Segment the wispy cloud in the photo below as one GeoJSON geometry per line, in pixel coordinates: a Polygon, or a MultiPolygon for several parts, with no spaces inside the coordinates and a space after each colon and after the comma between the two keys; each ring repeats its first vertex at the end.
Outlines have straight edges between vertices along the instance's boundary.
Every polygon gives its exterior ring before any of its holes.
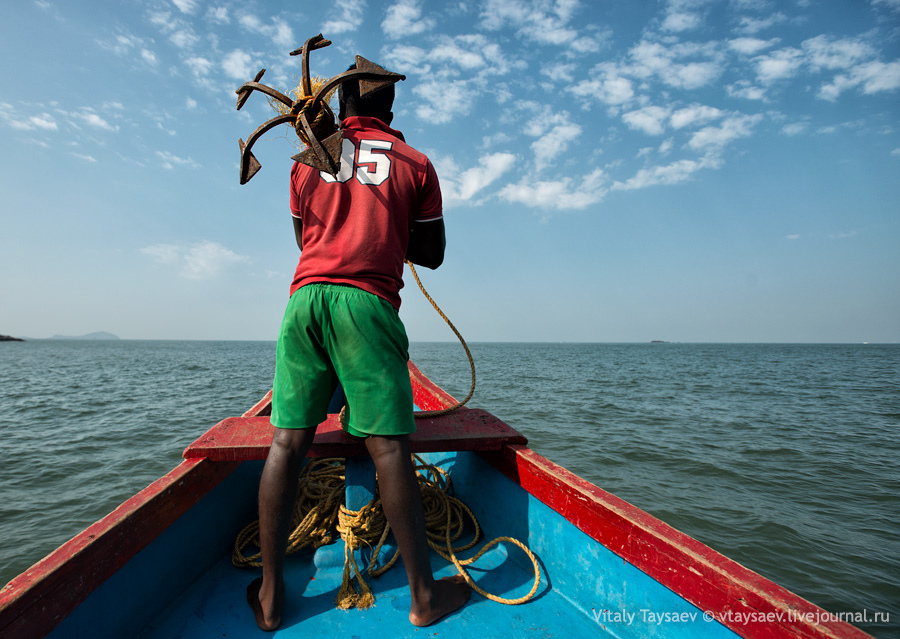
{"type": "Polygon", "coordinates": [[[157,244],[140,249],[140,252],[153,258],[160,264],[169,265],[180,267],[179,275],[184,278],[192,280],[206,280],[213,279],[233,265],[250,262],[250,257],[240,255],[220,244],[210,241],[203,241],[198,243],[188,244],[157,244]]]}
{"type": "MultiPolygon", "coordinates": [[[[224,56],[222,62],[222,68],[228,77],[238,80],[249,80],[253,78],[257,70],[252,56],[248,53],[240,49],[235,49],[224,56]]],[[[205,59],[199,58],[192,58],[193,62],[197,69],[201,70],[205,68],[205,59]]]]}
{"type": "Polygon", "coordinates": [[[74,114],[77,118],[85,124],[93,128],[113,132],[119,131],[119,126],[112,124],[96,113],[89,109],[85,109],[74,114]]]}
{"type": "Polygon", "coordinates": [[[439,173],[445,207],[450,207],[469,202],[508,171],[515,164],[516,158],[512,153],[498,152],[480,157],[477,165],[463,171],[453,160],[448,158],[436,163],[436,167],[439,173]]]}
{"type": "Polygon", "coordinates": [[[709,168],[715,168],[716,164],[707,159],[694,160],[690,159],[681,159],[666,165],[661,165],[639,170],[633,177],[623,182],[616,182],[611,186],[611,190],[632,190],[645,188],[658,185],[675,185],[691,179],[694,174],[702,169],[709,168]]]}
{"type": "Polygon", "coordinates": [[[567,176],[557,180],[547,180],[543,181],[525,180],[505,186],[500,192],[500,196],[509,202],[522,204],[529,207],[551,210],[583,209],[599,202],[604,198],[607,192],[606,183],[608,178],[600,168],[579,179],[567,176]]]}
{"type": "Polygon", "coordinates": [[[336,35],[357,30],[366,16],[366,8],[367,4],[365,0],[335,0],[330,15],[332,16],[322,25],[322,32],[336,35]]]}
{"type": "Polygon", "coordinates": [[[669,110],[662,107],[650,105],[634,111],[627,112],[622,115],[622,120],[631,128],[640,131],[649,135],[660,135],[664,133],[665,129],[665,122],[669,116],[669,110]]]}
{"type": "Polygon", "coordinates": [[[381,26],[384,33],[388,38],[397,39],[411,36],[432,30],[435,25],[435,19],[428,17],[423,17],[421,4],[420,0],[400,0],[388,7],[381,26]]]}
{"type": "Polygon", "coordinates": [[[447,123],[457,116],[468,114],[472,108],[473,97],[476,90],[473,83],[464,80],[448,81],[431,80],[420,84],[413,89],[413,93],[425,101],[416,108],[416,113],[419,118],[437,124],[447,123]]]}
{"type": "Polygon", "coordinates": [[[293,48],[296,43],[293,31],[291,27],[283,18],[275,17],[271,19],[268,23],[264,22],[258,17],[252,14],[244,14],[238,20],[239,24],[245,29],[253,33],[260,34],[271,39],[276,46],[286,48],[293,48]]]}
{"type": "Polygon", "coordinates": [[[900,89],[900,60],[888,63],[873,61],[857,65],[844,74],[837,75],[831,83],[823,85],[818,93],[821,98],[830,101],[835,101],[844,91],[857,88],[861,90],[863,94],[872,94],[900,89]]]}
{"type": "Polygon", "coordinates": [[[199,168],[201,165],[190,158],[183,158],[167,151],[157,151],[156,154],[160,159],[162,168],[170,170],[179,167],[199,168]]]}
{"type": "Polygon", "coordinates": [[[514,29],[518,34],[526,39],[546,44],[564,45],[572,43],[578,36],[578,31],[569,25],[580,6],[575,0],[486,0],[481,9],[482,27],[492,31],[507,27],[514,29]]]}
{"type": "Polygon", "coordinates": [[[752,115],[734,115],[727,118],[718,126],[707,126],[693,134],[687,145],[692,149],[702,151],[718,151],[731,142],[737,139],[750,136],[753,128],[764,118],[760,113],[752,115]]]}
{"type": "Polygon", "coordinates": [[[12,128],[20,130],[33,130],[37,129],[49,131],[55,131],[59,129],[57,123],[51,115],[46,113],[28,116],[22,116],[18,114],[13,106],[7,103],[0,103],[0,121],[2,121],[12,128]]]}
{"type": "Polygon", "coordinates": [[[775,46],[779,41],[778,37],[768,40],[763,40],[758,38],[746,37],[740,37],[732,40],[728,41],[728,47],[732,50],[744,55],[753,55],[763,50],[775,46]]]}
{"type": "Polygon", "coordinates": [[[197,0],[171,0],[172,4],[176,6],[182,13],[192,14],[196,12],[198,5],[197,0]]]}

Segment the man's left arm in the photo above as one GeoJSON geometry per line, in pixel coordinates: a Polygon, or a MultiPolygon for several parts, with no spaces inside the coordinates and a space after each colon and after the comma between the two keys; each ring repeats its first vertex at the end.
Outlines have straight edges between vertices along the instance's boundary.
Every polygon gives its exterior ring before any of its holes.
{"type": "Polygon", "coordinates": [[[293,224],[295,235],[296,242],[302,253],[303,246],[302,243],[302,233],[303,227],[302,220],[297,216],[292,214],[293,224]]]}
{"type": "Polygon", "coordinates": [[[433,269],[437,268],[442,264],[446,245],[445,229],[442,217],[432,220],[414,222],[411,229],[406,259],[414,264],[433,269]]]}

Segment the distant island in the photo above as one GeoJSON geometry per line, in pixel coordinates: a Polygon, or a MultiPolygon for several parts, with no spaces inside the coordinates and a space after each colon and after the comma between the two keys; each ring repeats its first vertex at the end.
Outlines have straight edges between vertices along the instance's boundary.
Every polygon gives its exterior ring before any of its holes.
{"type": "Polygon", "coordinates": [[[651,340],[651,343],[658,343],[656,344],[663,343],[668,343],[668,342],[661,340],[651,340]]]}
{"type": "Polygon", "coordinates": [[[108,332],[95,332],[80,336],[73,336],[55,335],[49,339],[62,340],[119,340],[118,336],[108,332]]]}
{"type": "Polygon", "coordinates": [[[0,342],[9,342],[14,341],[19,342],[23,342],[26,340],[18,338],[17,338],[10,336],[4,335],[0,335],[0,342]]]}

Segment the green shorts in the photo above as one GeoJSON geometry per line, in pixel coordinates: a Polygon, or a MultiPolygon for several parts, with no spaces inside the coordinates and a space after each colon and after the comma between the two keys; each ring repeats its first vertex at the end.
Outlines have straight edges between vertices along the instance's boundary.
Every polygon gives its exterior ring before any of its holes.
{"type": "Polygon", "coordinates": [[[339,381],[345,391],[348,408],[347,432],[355,436],[410,434],[415,431],[412,391],[408,371],[408,338],[397,311],[389,302],[373,294],[351,286],[315,282],[298,289],[289,300],[279,333],[276,354],[276,368],[273,386],[271,424],[278,428],[307,428],[316,426],[326,419],[328,403],[339,381]]]}

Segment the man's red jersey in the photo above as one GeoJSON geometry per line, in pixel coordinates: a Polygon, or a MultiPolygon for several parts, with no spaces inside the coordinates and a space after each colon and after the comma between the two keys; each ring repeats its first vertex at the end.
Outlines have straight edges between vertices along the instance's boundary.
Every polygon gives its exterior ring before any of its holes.
{"type": "Polygon", "coordinates": [[[290,292],[312,282],[328,282],[352,285],[380,296],[399,309],[403,267],[411,228],[414,223],[428,223],[442,218],[442,200],[436,171],[426,156],[405,143],[402,133],[389,127],[380,120],[368,117],[350,117],[341,122],[344,136],[340,171],[337,178],[296,162],[291,171],[291,213],[302,221],[302,250],[290,292]]]}

